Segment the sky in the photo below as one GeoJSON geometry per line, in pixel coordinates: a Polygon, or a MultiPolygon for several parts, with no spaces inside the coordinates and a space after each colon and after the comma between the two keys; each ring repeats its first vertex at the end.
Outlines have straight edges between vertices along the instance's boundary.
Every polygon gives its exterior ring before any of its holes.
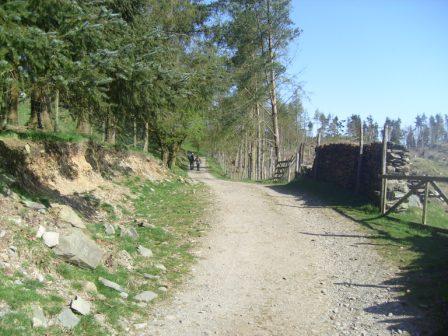
{"type": "Polygon", "coordinates": [[[371,115],[382,125],[386,117],[402,119],[404,125],[409,125],[413,123],[417,114],[448,114],[448,0],[292,0],[293,11],[292,18],[296,25],[303,30],[299,38],[291,44],[288,54],[288,73],[301,83],[304,92],[303,105],[311,117],[317,109],[326,114],[330,113],[344,119],[351,114],[359,114],[363,118],[371,115]]]}

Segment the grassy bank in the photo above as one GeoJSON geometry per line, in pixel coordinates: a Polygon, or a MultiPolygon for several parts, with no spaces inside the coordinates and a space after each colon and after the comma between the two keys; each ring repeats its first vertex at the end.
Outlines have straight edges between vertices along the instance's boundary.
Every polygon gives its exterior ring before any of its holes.
{"type": "Polygon", "coordinates": [[[300,191],[310,195],[323,204],[334,209],[343,215],[359,223],[361,229],[366,231],[373,237],[374,243],[381,255],[401,269],[401,277],[400,282],[405,284],[407,290],[402,293],[404,297],[419,306],[428,316],[440,322],[442,330],[447,331],[448,297],[448,215],[438,206],[432,203],[429,212],[428,222],[435,227],[424,226],[420,224],[421,209],[413,209],[387,218],[381,217],[378,209],[366,200],[331,185],[306,179],[302,179],[287,186],[294,192],[300,191]]]}
{"type": "Polygon", "coordinates": [[[168,297],[189,270],[194,258],[190,251],[195,241],[206,229],[202,217],[207,206],[206,189],[201,185],[188,183],[181,179],[173,178],[169,181],[157,183],[135,177],[130,177],[117,184],[117,188],[127,187],[131,192],[124,197],[123,204],[100,203],[97,207],[107,213],[106,222],[135,228],[138,234],[138,238],[121,237],[119,229],[112,235],[106,235],[103,222],[88,221],[87,229],[91,237],[112,252],[110,260],[106,257],[105,263],[94,270],[84,269],[67,263],[57,258],[52,251],[43,245],[42,241],[34,239],[36,228],[28,227],[15,231],[14,242],[19,252],[29,254],[33,257],[22,261],[23,270],[29,269],[31,265],[45,275],[45,279],[42,283],[29,279],[26,273],[20,272],[9,274],[0,269],[0,314],[4,305],[9,308],[0,319],[0,335],[10,336],[27,335],[110,335],[112,330],[121,335],[126,333],[124,326],[132,327],[136,323],[146,322],[152,302],[147,308],[137,304],[133,297],[140,292],[149,290],[158,294],[157,302],[168,297]],[[53,318],[69,303],[66,298],[81,294],[92,302],[92,311],[90,315],[81,317],[81,322],[73,331],[65,331],[56,325],[46,328],[32,328],[31,307],[35,303],[43,308],[47,318],[53,318]],[[97,280],[100,276],[120,284],[129,295],[128,299],[121,298],[118,292],[104,286],[97,280]],[[154,255],[149,258],[141,256],[136,249],[140,245],[150,248],[154,255]],[[142,221],[149,223],[146,227],[137,225],[142,221]],[[148,280],[143,274],[150,274],[155,277],[148,280]],[[123,255],[131,258],[123,264],[123,255]]]}

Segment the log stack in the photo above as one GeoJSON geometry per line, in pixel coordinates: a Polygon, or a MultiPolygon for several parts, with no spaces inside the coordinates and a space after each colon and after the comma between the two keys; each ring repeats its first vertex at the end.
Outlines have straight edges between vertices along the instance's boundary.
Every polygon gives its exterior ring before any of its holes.
{"type": "MultiPolygon", "coordinates": [[[[351,144],[330,144],[317,147],[313,167],[313,175],[318,180],[332,183],[343,188],[352,190],[355,188],[358,165],[359,146],[351,144]]],[[[360,193],[379,203],[381,186],[381,167],[382,143],[370,143],[372,144],[364,145],[360,178],[360,193]]],[[[408,151],[402,146],[391,143],[388,143],[387,160],[387,173],[406,174],[410,173],[410,160],[408,151]]],[[[390,181],[388,187],[388,198],[390,203],[394,202],[406,193],[409,189],[406,182],[396,181],[390,181]]]]}
{"type": "Polygon", "coordinates": [[[353,189],[355,185],[357,160],[359,150],[357,146],[349,144],[330,144],[316,147],[316,153],[313,168],[315,178],[321,181],[333,183],[345,189],[353,189]]]}

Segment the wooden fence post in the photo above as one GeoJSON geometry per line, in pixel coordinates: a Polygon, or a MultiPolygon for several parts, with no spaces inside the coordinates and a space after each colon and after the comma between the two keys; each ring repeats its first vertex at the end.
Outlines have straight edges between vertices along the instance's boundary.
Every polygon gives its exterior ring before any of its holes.
{"type": "MultiPolygon", "coordinates": [[[[386,174],[387,160],[387,153],[388,131],[388,127],[387,123],[385,123],[383,133],[382,149],[381,174],[384,175],[386,174]]],[[[386,210],[387,196],[387,178],[382,178],[381,195],[381,212],[384,216],[386,210]]]]}
{"type": "Polygon", "coordinates": [[[359,192],[361,175],[362,167],[363,146],[364,145],[363,140],[363,135],[364,137],[363,131],[363,127],[362,120],[360,120],[360,130],[359,147],[359,151],[358,162],[357,173],[356,182],[355,193],[358,194],[359,192]]]}
{"type": "Polygon", "coordinates": [[[304,165],[305,159],[305,150],[306,142],[304,142],[301,149],[301,154],[300,159],[301,157],[300,163],[300,167],[302,167],[303,163],[304,165]]]}
{"type": "Polygon", "coordinates": [[[296,154],[296,158],[295,162],[296,160],[295,172],[296,176],[298,176],[300,172],[300,152],[302,144],[300,144],[297,150],[296,154]]]}
{"type": "Polygon", "coordinates": [[[422,217],[422,224],[425,225],[427,224],[427,211],[429,192],[429,183],[428,180],[425,184],[424,195],[424,199],[422,217]]]}

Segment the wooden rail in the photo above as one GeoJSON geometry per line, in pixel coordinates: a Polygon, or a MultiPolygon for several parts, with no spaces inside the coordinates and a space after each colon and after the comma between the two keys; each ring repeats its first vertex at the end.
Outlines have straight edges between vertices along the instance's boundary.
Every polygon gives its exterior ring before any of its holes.
{"type": "Polygon", "coordinates": [[[412,194],[418,195],[419,189],[424,189],[423,207],[422,214],[422,224],[427,225],[427,210],[430,186],[432,186],[441,198],[448,204],[448,197],[435,182],[444,182],[448,183],[448,177],[436,176],[399,175],[393,174],[382,174],[381,177],[382,181],[381,200],[382,201],[381,208],[382,215],[386,216],[395,210],[409,198],[412,194]],[[416,185],[410,187],[410,190],[388,209],[386,211],[387,193],[387,180],[398,180],[415,181],[416,185]]]}
{"type": "Polygon", "coordinates": [[[278,161],[276,165],[274,173],[273,180],[277,182],[281,180],[285,180],[290,183],[293,169],[293,165],[295,164],[296,160],[295,156],[293,156],[288,160],[278,161]]]}

